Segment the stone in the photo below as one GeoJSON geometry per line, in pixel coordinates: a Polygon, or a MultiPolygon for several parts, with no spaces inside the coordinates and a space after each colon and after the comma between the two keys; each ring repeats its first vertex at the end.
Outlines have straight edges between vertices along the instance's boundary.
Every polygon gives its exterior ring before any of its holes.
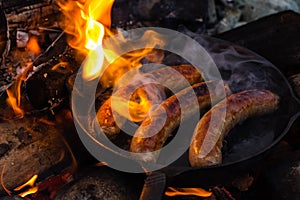
{"type": "Polygon", "coordinates": [[[242,19],[245,21],[249,22],[265,16],[287,10],[292,10],[296,12],[300,12],[299,6],[298,5],[295,0],[263,0],[265,1],[257,0],[239,0],[238,2],[239,6],[242,11],[242,19]]]}

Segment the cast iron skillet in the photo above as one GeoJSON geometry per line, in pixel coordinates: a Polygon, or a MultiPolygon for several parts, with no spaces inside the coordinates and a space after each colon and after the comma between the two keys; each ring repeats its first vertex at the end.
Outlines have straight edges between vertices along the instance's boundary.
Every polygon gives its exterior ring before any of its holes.
{"type": "Polygon", "coordinates": [[[204,46],[210,53],[221,73],[223,79],[228,82],[234,93],[244,90],[251,89],[268,89],[280,96],[280,105],[278,110],[274,113],[258,117],[253,117],[238,125],[229,133],[223,146],[223,162],[219,165],[207,167],[190,167],[188,163],[188,154],[184,155],[173,164],[161,170],[167,177],[168,185],[187,187],[199,187],[212,186],[220,184],[225,184],[229,182],[239,175],[251,171],[262,162],[262,158],[285,136],[294,121],[300,114],[300,102],[294,94],[287,80],[275,66],[260,56],[244,48],[223,40],[201,36],[197,36],[193,38],[204,46]]]}
{"type": "MultiPolygon", "coordinates": [[[[300,115],[300,102],[294,95],[290,86],[285,78],[275,66],[260,56],[244,48],[222,40],[197,35],[192,37],[200,43],[211,55],[221,73],[223,79],[228,82],[233,93],[249,89],[268,89],[280,96],[280,105],[278,110],[272,114],[259,117],[254,117],[235,127],[229,134],[226,140],[223,150],[223,163],[217,166],[205,167],[190,167],[188,161],[188,155],[186,154],[170,165],[157,172],[164,177],[157,182],[162,183],[163,189],[166,183],[173,186],[194,187],[202,187],[222,184],[231,180],[240,174],[247,172],[255,167],[272,147],[276,145],[285,135],[294,121],[300,115]]],[[[98,149],[97,145],[93,143],[93,148],[98,149]]],[[[76,117],[74,121],[80,122],[76,117]]],[[[75,116],[77,111],[73,110],[75,116]]],[[[151,190],[151,186],[146,188],[151,190]]],[[[150,193],[154,194],[154,190],[150,193]]]]}

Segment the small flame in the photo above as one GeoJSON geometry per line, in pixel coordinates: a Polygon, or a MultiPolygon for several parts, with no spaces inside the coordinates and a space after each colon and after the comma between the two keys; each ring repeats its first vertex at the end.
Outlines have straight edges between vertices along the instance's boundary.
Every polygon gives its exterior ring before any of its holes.
{"type": "Polygon", "coordinates": [[[38,175],[34,175],[31,179],[22,185],[14,189],[14,191],[19,191],[25,188],[26,187],[30,187],[29,189],[24,192],[20,193],[19,196],[24,197],[30,194],[33,194],[37,192],[38,191],[38,187],[36,186],[34,186],[36,181],[38,177],[38,175]]]}
{"type": "Polygon", "coordinates": [[[31,52],[37,55],[37,54],[41,53],[41,50],[39,44],[38,45],[38,40],[36,36],[32,36],[32,38],[31,36],[26,46],[26,49],[31,52]]]}
{"type": "Polygon", "coordinates": [[[178,196],[193,196],[206,197],[210,197],[212,194],[212,192],[207,191],[201,188],[178,188],[168,187],[166,192],[165,193],[166,196],[171,196],[169,197],[178,196]]]}
{"type": "Polygon", "coordinates": [[[21,104],[21,86],[23,81],[26,80],[26,77],[28,73],[32,68],[32,62],[29,62],[25,68],[25,70],[17,77],[15,82],[10,88],[6,89],[6,90],[8,97],[6,101],[8,105],[10,105],[13,109],[16,116],[22,117],[24,116],[24,112],[21,108],[20,106],[21,104]]]}
{"type": "Polygon", "coordinates": [[[129,112],[131,121],[138,122],[140,122],[145,119],[145,118],[148,114],[149,110],[153,107],[152,103],[147,96],[147,94],[142,88],[138,88],[135,94],[137,95],[137,98],[129,100],[129,112]]]}
{"type": "Polygon", "coordinates": [[[19,107],[20,103],[20,97],[19,92],[20,94],[20,89],[17,90],[17,93],[19,94],[14,94],[12,93],[14,92],[9,89],[6,90],[8,96],[7,101],[7,102],[11,107],[14,111],[14,113],[18,116],[23,117],[24,115],[24,114],[23,110],[19,107]]]}

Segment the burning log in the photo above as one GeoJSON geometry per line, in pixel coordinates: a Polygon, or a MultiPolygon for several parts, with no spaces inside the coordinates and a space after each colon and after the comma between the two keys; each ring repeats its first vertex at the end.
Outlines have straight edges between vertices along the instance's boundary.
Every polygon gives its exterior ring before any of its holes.
{"type": "Polygon", "coordinates": [[[0,4],[6,14],[7,19],[9,26],[10,31],[17,28],[23,27],[29,24],[35,23],[40,21],[36,19],[41,19],[48,16],[49,15],[58,13],[58,7],[54,6],[54,4],[47,0],[36,0],[32,1],[28,0],[22,1],[24,0],[16,0],[12,1],[1,1],[0,4]]]}
{"type": "Polygon", "coordinates": [[[101,166],[79,175],[78,179],[68,184],[63,189],[58,192],[54,199],[57,200],[81,199],[99,199],[122,200],[128,200],[139,199],[140,190],[143,183],[141,178],[139,175],[129,174],[122,173],[111,169],[104,166],[101,166]],[[131,178],[134,176],[136,178],[131,178]]]}
{"type": "Polygon", "coordinates": [[[65,169],[70,166],[70,155],[61,133],[55,125],[50,123],[48,124],[41,122],[43,121],[48,122],[41,117],[37,118],[30,117],[32,118],[28,118],[9,120],[4,120],[0,122],[0,139],[1,143],[0,146],[0,159],[1,181],[0,194],[13,189],[29,180],[33,175],[38,174],[41,176],[47,176],[53,174],[55,170],[59,171],[65,169]]]}

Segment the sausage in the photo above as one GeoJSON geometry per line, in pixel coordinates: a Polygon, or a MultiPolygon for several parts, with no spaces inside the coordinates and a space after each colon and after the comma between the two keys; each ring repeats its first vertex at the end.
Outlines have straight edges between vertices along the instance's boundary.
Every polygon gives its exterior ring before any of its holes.
{"type": "Polygon", "coordinates": [[[256,89],[254,90],[248,90],[233,94],[216,105],[201,118],[196,127],[191,143],[189,151],[189,161],[192,166],[207,166],[219,164],[222,162],[222,151],[221,153],[223,139],[234,126],[250,117],[258,115],[263,115],[275,111],[278,107],[279,101],[279,97],[270,91],[266,90],[260,90],[256,89]],[[212,112],[214,112],[214,120],[211,120],[212,112]],[[224,117],[222,120],[222,112],[225,113],[224,117]]]}
{"type": "MultiPolygon", "coordinates": [[[[204,82],[195,84],[191,87],[185,89],[170,97],[166,100],[147,117],[140,126],[137,130],[131,142],[130,151],[136,153],[147,153],[147,156],[144,154],[142,159],[145,161],[155,161],[156,155],[147,152],[152,152],[161,149],[166,140],[179,125],[181,121],[181,110],[185,111],[182,113],[183,120],[184,120],[192,116],[200,109],[206,108],[211,105],[211,98],[209,88],[213,88],[214,91],[218,90],[218,86],[224,86],[219,83],[215,81],[210,81],[206,83],[204,82]],[[195,106],[191,100],[191,95],[196,95],[199,107],[195,106]],[[165,121],[161,119],[165,112],[166,116],[165,121]]],[[[215,91],[212,97],[215,101],[220,101],[223,97],[217,95],[215,91]]],[[[225,84],[225,92],[227,95],[230,94],[230,88],[225,84]]]]}
{"type": "MultiPolygon", "coordinates": [[[[192,84],[204,81],[199,70],[193,66],[188,64],[185,64],[177,66],[172,66],[170,70],[170,68],[163,68],[146,73],[141,77],[153,77],[158,82],[165,82],[165,85],[171,85],[176,90],[172,92],[180,91],[185,84],[181,80],[175,79],[171,70],[175,70],[181,74],[188,83],[192,84]]],[[[120,129],[116,123],[113,114],[111,103],[112,99],[111,96],[100,108],[97,113],[97,120],[100,126],[107,137],[111,139],[115,137],[120,131],[120,129]]],[[[117,91],[119,97],[126,96],[132,89],[133,85],[129,85],[121,88],[117,91]]],[[[114,116],[124,121],[125,119],[118,116],[114,116]]],[[[114,115],[118,115],[115,111],[114,115]]]]}

